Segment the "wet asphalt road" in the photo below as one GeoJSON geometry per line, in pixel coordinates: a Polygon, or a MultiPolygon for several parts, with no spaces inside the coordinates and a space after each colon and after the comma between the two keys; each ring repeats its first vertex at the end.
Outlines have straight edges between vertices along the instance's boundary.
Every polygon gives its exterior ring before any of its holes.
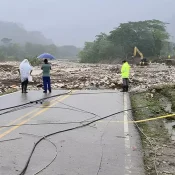
{"type": "MultiPolygon", "coordinates": [[[[118,121],[124,121],[124,113],[122,113],[95,123],[83,128],[55,135],[48,138],[51,141],[56,145],[57,149],[47,140],[42,141],[37,147],[32,157],[26,173],[28,175],[33,175],[39,171],[52,161],[57,152],[57,157],[53,163],[43,171],[38,174],[45,175],[130,175],[140,175],[144,174],[143,169],[142,155],[137,131],[133,125],[126,126],[126,123],[118,121]]],[[[42,136],[58,131],[81,125],[83,120],[83,124],[89,121],[123,110],[126,104],[129,109],[129,104],[128,100],[124,105],[124,94],[116,91],[75,91],[72,93],[78,95],[66,95],[44,101],[43,104],[33,104],[24,109],[22,109],[0,116],[0,125],[18,125],[6,128],[0,128],[0,175],[17,175],[21,172],[34,145],[39,138],[38,136],[42,136]],[[85,110],[82,111],[66,105],[70,105],[85,110]],[[84,111],[92,112],[98,115],[98,117],[84,111]],[[78,94],[76,93],[99,93],[97,94],[78,94]],[[3,140],[16,139],[18,140],[3,141],[3,140]],[[37,125],[27,125],[29,124],[39,124],[37,125]],[[37,136],[27,135],[32,134],[37,135],[37,136]]],[[[12,106],[47,97],[39,91],[31,91],[26,95],[19,92],[0,97],[0,109],[11,106],[12,106]]],[[[68,91],[54,91],[52,95],[63,93],[68,91]]]]}

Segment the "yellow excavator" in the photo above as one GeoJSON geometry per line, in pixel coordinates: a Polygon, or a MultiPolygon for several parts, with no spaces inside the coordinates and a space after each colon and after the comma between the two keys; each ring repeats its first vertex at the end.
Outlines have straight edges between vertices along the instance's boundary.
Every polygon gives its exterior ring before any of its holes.
{"type": "Polygon", "coordinates": [[[137,47],[134,47],[134,50],[133,57],[136,57],[137,53],[139,54],[141,58],[140,65],[144,66],[142,65],[148,65],[147,59],[143,57],[143,55],[137,47]]]}

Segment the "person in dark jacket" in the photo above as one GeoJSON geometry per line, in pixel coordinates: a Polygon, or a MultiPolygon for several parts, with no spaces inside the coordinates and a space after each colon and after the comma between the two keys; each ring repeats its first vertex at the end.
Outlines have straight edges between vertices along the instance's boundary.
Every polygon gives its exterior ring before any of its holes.
{"type": "Polygon", "coordinates": [[[43,93],[47,93],[47,89],[51,94],[51,84],[50,75],[51,65],[49,64],[47,59],[44,59],[44,63],[41,68],[43,71],[43,81],[44,89],[43,93]]]}

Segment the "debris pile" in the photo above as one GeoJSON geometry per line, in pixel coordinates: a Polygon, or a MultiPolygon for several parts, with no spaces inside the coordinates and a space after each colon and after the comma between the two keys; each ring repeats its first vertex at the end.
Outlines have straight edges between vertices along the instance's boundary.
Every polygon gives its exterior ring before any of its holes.
{"type": "Polygon", "coordinates": [[[8,91],[10,89],[18,89],[19,87],[19,75],[18,71],[19,63],[17,62],[3,62],[5,63],[0,63],[0,76],[1,74],[0,79],[0,93],[4,93],[8,91]]]}
{"type": "Polygon", "coordinates": [[[168,66],[163,63],[162,64],[158,64],[154,63],[156,64],[151,64],[148,66],[143,67],[139,67],[133,66],[133,68],[131,70],[130,82],[131,84],[131,91],[136,91],[140,92],[141,91],[145,91],[151,88],[157,87],[161,85],[168,85],[175,84],[175,67],[171,66],[168,66]]]}
{"type": "MultiPolygon", "coordinates": [[[[55,61],[51,63],[52,65],[51,75],[52,83],[52,88],[55,89],[61,89],[59,88],[66,89],[117,89],[121,88],[122,82],[120,71],[121,65],[96,64],[82,64],[73,62],[55,61]]],[[[142,67],[138,66],[131,66],[130,87],[130,91],[144,91],[152,87],[160,85],[164,85],[168,84],[175,83],[175,67],[171,66],[168,66],[164,64],[150,64],[152,65],[142,67]]],[[[19,74],[17,70],[19,66],[19,62],[6,62],[4,63],[0,63],[0,71],[1,75],[0,80],[0,91],[3,91],[4,89],[11,88],[12,84],[16,88],[20,88],[20,79],[19,74]]],[[[41,71],[40,67],[34,67],[33,78],[34,82],[30,86],[31,89],[40,89],[42,86],[42,78],[41,71]]]]}
{"type": "MultiPolygon", "coordinates": [[[[54,88],[75,89],[111,89],[120,88],[120,87],[122,83],[120,75],[120,70],[119,65],[104,65],[96,64],[98,65],[90,64],[81,64],[69,62],[54,62],[52,66],[51,76],[52,82],[52,87],[54,88]]],[[[40,82],[40,75],[36,76],[35,76],[34,80],[39,84],[40,82]]]]}

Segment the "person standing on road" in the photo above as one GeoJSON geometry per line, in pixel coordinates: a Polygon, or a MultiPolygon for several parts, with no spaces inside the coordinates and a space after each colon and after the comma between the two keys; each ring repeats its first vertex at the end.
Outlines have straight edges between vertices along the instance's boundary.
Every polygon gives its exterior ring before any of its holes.
{"type": "Polygon", "coordinates": [[[32,71],[32,67],[27,59],[24,59],[21,63],[19,67],[19,71],[18,69],[21,79],[22,93],[28,93],[27,90],[28,81],[28,77],[31,75],[32,71]]]}
{"type": "Polygon", "coordinates": [[[51,94],[51,86],[50,75],[51,65],[49,64],[47,59],[44,59],[44,63],[41,68],[43,71],[43,81],[44,89],[43,93],[47,93],[47,88],[51,94]]]}
{"type": "Polygon", "coordinates": [[[123,81],[123,88],[122,92],[128,92],[129,84],[129,80],[130,66],[131,65],[127,64],[129,63],[124,60],[122,65],[121,72],[122,77],[123,81]]]}

